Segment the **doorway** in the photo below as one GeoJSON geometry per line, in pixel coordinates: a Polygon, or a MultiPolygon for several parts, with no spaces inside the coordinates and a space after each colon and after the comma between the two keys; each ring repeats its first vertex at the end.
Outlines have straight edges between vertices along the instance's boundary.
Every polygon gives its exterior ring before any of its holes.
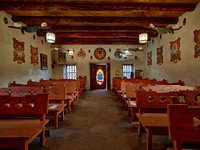
{"type": "Polygon", "coordinates": [[[110,89],[110,64],[103,64],[105,65],[99,64],[90,64],[90,88],[91,90],[104,89],[110,89]]]}

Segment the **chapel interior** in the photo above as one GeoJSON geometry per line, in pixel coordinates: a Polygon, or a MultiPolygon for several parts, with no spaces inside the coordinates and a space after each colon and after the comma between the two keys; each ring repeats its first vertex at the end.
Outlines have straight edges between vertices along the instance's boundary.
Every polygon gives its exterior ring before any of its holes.
{"type": "MultiPolygon", "coordinates": [[[[8,87],[31,85],[41,82],[52,81],[59,82],[64,81],[73,83],[69,85],[68,90],[78,83],[83,86],[74,98],[67,101],[63,106],[63,111],[59,113],[57,124],[51,118],[47,124],[46,122],[44,127],[48,128],[49,137],[43,147],[37,145],[38,139],[34,137],[25,149],[13,146],[3,146],[4,142],[0,142],[0,149],[47,150],[60,149],[81,150],[110,150],[114,149],[119,150],[139,150],[148,149],[163,150],[165,149],[170,150],[176,143],[172,141],[173,133],[169,129],[170,134],[164,136],[158,135],[149,139],[149,133],[151,133],[141,120],[139,111],[135,107],[135,103],[128,103],[127,100],[137,102],[138,95],[151,101],[150,97],[157,96],[162,100],[160,93],[164,93],[160,86],[156,96],[150,93],[141,94],[142,91],[136,92],[137,96],[132,99],[125,98],[122,88],[127,87],[127,91],[133,87],[126,86],[126,82],[143,82],[151,86],[162,84],[173,85],[177,84],[187,88],[184,96],[191,95],[188,91],[196,92],[196,100],[200,93],[200,71],[199,67],[200,63],[200,0],[67,0],[5,0],[0,0],[0,33],[1,37],[0,42],[1,47],[0,54],[0,123],[7,115],[1,106],[8,106],[7,101],[3,102],[2,92],[10,95],[18,90],[9,91],[8,87]],[[138,136],[140,132],[144,132],[143,136],[138,136]],[[139,124],[144,127],[142,130],[139,124]]],[[[192,149],[200,149],[200,137],[194,135],[194,139],[198,142],[194,144],[188,143],[182,144],[184,147],[192,149]]],[[[166,94],[164,100],[169,98],[171,101],[178,100],[180,95],[176,94],[178,90],[174,90],[172,95],[168,96],[166,94]]],[[[195,116],[200,123],[200,111],[195,109],[197,116],[195,116]]],[[[165,112],[174,109],[169,106],[165,107],[165,112]]],[[[198,124],[195,129],[196,133],[200,133],[198,124]]],[[[21,107],[20,105],[23,100],[18,100],[17,106],[21,107]]],[[[23,91],[19,91],[17,96],[22,96],[23,91]]],[[[142,84],[137,90],[145,89],[142,84]]],[[[55,92],[49,88],[46,93],[55,92]]],[[[195,108],[199,109],[199,105],[195,103],[195,108]]],[[[165,89],[170,93],[169,86],[165,89]]],[[[152,89],[148,88],[148,92],[152,91],[152,89]]],[[[47,90],[42,87],[43,92],[47,90]]]]}

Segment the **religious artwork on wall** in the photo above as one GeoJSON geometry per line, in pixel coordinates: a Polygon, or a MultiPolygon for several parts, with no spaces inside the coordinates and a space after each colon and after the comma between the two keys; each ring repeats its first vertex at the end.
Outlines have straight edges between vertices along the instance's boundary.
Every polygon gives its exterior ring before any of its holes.
{"type": "Polygon", "coordinates": [[[81,58],[85,58],[86,55],[85,50],[84,52],[82,48],[78,51],[77,56],[81,58]]]}
{"type": "Polygon", "coordinates": [[[159,47],[161,48],[157,48],[157,64],[161,65],[163,62],[163,46],[159,47]]]}
{"type": "Polygon", "coordinates": [[[13,56],[14,56],[13,61],[17,61],[18,65],[19,64],[25,63],[25,59],[24,48],[25,43],[23,42],[21,42],[17,40],[14,38],[13,39],[13,45],[14,49],[13,56]]]}
{"type": "Polygon", "coordinates": [[[96,59],[101,60],[105,58],[106,54],[106,51],[102,48],[101,47],[97,48],[94,52],[94,55],[96,59]]]}
{"type": "Polygon", "coordinates": [[[31,65],[32,63],[35,67],[38,63],[38,48],[37,47],[33,47],[31,44],[30,46],[31,60],[31,65]]]}
{"type": "Polygon", "coordinates": [[[46,65],[48,64],[47,61],[47,55],[43,54],[40,54],[41,70],[42,69],[43,70],[47,70],[48,66],[46,65]]]}
{"type": "Polygon", "coordinates": [[[121,59],[122,57],[122,52],[120,48],[117,48],[114,54],[115,58],[117,59],[121,59]]]}
{"type": "Polygon", "coordinates": [[[66,64],[66,53],[60,52],[58,54],[58,64],[66,64]]]}
{"type": "Polygon", "coordinates": [[[147,53],[147,64],[148,66],[152,65],[152,51],[148,52],[147,53]]]}
{"type": "Polygon", "coordinates": [[[104,73],[102,69],[100,67],[96,72],[96,80],[97,84],[102,85],[104,81],[104,73]]]}
{"type": "Polygon", "coordinates": [[[198,58],[200,55],[200,30],[195,30],[194,33],[194,38],[195,46],[194,51],[195,55],[194,53],[194,58],[198,58]]]}
{"type": "Polygon", "coordinates": [[[179,48],[180,48],[180,38],[176,39],[178,40],[172,41],[170,43],[170,52],[171,50],[170,58],[170,62],[172,62],[177,63],[180,59],[181,61],[181,52],[179,48]]]}

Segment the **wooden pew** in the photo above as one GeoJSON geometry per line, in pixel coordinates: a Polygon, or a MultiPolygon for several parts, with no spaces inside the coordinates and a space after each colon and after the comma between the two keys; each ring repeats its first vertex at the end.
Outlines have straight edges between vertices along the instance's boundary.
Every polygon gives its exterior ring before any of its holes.
{"type": "MultiPolygon", "coordinates": [[[[45,90],[46,93],[48,93],[49,104],[48,111],[48,118],[54,118],[54,127],[55,129],[58,128],[58,124],[59,116],[61,116],[61,119],[64,120],[64,107],[66,106],[64,103],[65,96],[62,96],[66,93],[66,89],[65,87],[61,88],[57,87],[53,86],[55,87],[49,88],[52,90],[45,90]]],[[[19,97],[27,95],[36,95],[40,93],[43,93],[44,91],[41,87],[29,86],[12,86],[10,87],[1,89],[0,91],[0,95],[9,95],[17,97],[19,97]]]]}
{"type": "Polygon", "coordinates": [[[173,146],[174,150],[182,150],[183,147],[182,146],[183,142],[200,142],[200,107],[188,107],[187,105],[183,104],[170,104],[172,105],[168,105],[167,110],[168,114],[169,128],[168,126],[169,132],[169,137],[172,142],[173,140],[173,146]]]}
{"type": "Polygon", "coordinates": [[[57,129],[58,127],[59,119],[59,115],[61,115],[61,119],[63,122],[65,115],[65,107],[67,102],[68,106],[68,109],[70,109],[70,105],[71,105],[69,101],[67,101],[67,94],[66,90],[67,91],[66,87],[53,87],[51,88],[46,90],[46,94],[47,92],[49,96],[49,104],[50,104],[48,113],[48,117],[49,117],[53,116],[54,120],[54,128],[57,129]]]}
{"type": "Polygon", "coordinates": [[[45,126],[48,122],[49,121],[45,119],[45,117],[48,111],[48,94],[40,94],[36,95],[29,95],[22,97],[12,97],[9,95],[0,95],[0,148],[18,148],[21,150],[28,150],[28,145],[38,136],[40,136],[40,146],[44,146],[47,140],[47,132],[49,135],[49,131],[48,129],[47,131],[45,126]]]}
{"type": "Polygon", "coordinates": [[[129,83],[131,84],[127,84],[126,87],[126,99],[123,99],[125,104],[125,109],[128,110],[128,115],[132,117],[131,118],[131,122],[134,122],[134,116],[131,116],[131,115],[133,110],[136,112],[137,108],[136,107],[136,91],[140,89],[140,84],[135,83],[135,84],[133,83],[129,83]]]}
{"type": "MultiPolygon", "coordinates": [[[[162,93],[158,93],[151,91],[145,91],[139,90],[137,91],[136,92],[136,101],[137,109],[138,109],[140,114],[145,113],[167,113],[167,105],[172,103],[172,98],[178,93],[174,92],[162,93]]],[[[140,136],[141,134],[142,136],[142,125],[139,120],[138,132],[140,136]]],[[[136,114],[131,114],[134,115],[136,114]]]]}

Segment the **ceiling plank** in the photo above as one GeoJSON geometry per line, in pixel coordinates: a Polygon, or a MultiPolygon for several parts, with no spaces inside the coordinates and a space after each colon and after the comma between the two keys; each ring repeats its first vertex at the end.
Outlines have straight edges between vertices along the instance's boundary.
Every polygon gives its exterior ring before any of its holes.
{"type": "Polygon", "coordinates": [[[180,4],[169,3],[171,4],[155,3],[157,4],[147,3],[130,3],[132,2],[127,3],[123,3],[112,5],[114,4],[107,4],[102,3],[101,5],[93,3],[89,3],[91,4],[89,5],[86,3],[29,3],[9,3],[5,2],[0,4],[0,10],[6,10],[4,11],[15,10],[30,10],[49,11],[85,11],[83,10],[89,11],[93,10],[93,11],[97,10],[96,11],[121,11],[142,10],[146,11],[144,10],[150,11],[148,10],[161,11],[174,11],[172,10],[181,11],[192,11],[195,9],[196,5],[196,3],[184,4],[178,3],[180,4]]]}
{"type": "Polygon", "coordinates": [[[33,25],[37,25],[43,22],[47,22],[48,25],[53,26],[97,26],[110,26],[108,27],[115,26],[145,26],[145,24],[147,25],[150,23],[152,23],[158,26],[165,26],[170,23],[172,24],[176,24],[178,22],[178,18],[154,18],[150,18],[130,17],[117,17],[119,18],[113,17],[12,17],[12,20],[15,22],[23,22],[28,25],[30,26],[33,25]]]}

